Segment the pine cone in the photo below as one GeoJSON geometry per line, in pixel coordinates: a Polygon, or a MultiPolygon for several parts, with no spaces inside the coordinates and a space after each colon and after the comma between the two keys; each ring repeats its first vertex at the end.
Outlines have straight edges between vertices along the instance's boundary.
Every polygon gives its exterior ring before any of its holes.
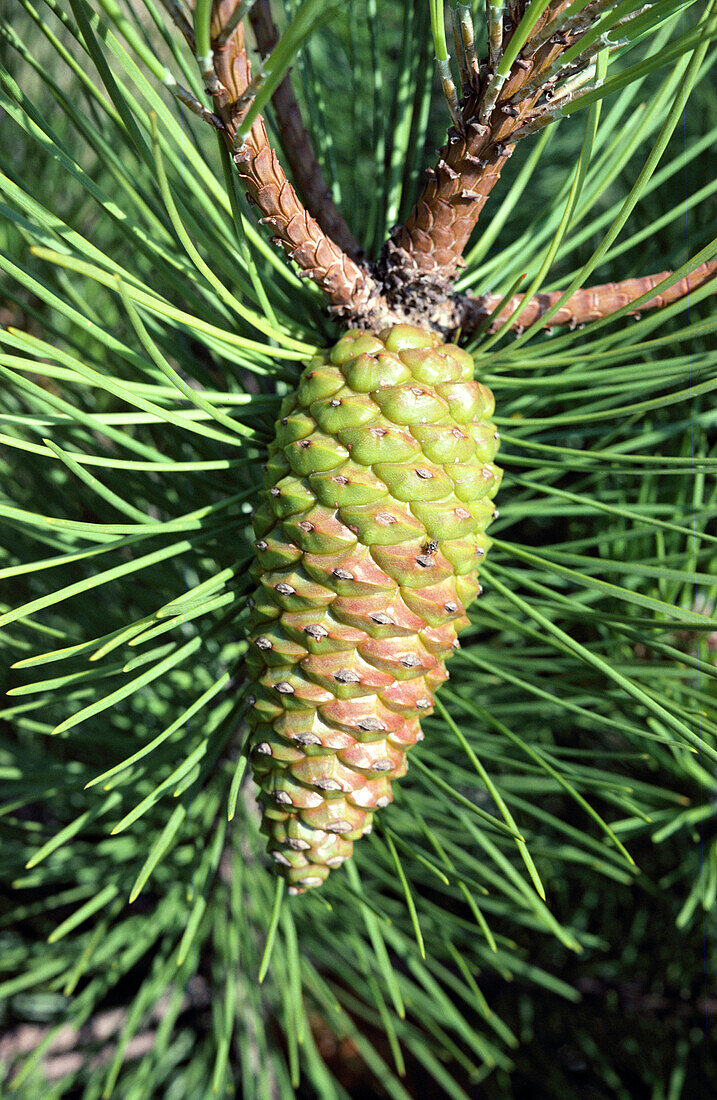
{"type": "Polygon", "coordinates": [[[285,398],[266,468],[264,499],[255,516],[257,590],[252,611],[249,664],[256,690],[251,719],[253,772],[259,785],[268,850],[295,894],[323,883],[330,871],[351,856],[354,841],[371,829],[373,811],[391,802],[391,781],[406,773],[406,750],[423,737],[419,716],[431,713],[434,691],[447,677],[444,661],[458,645],[456,633],[469,623],[464,611],[480,591],[477,564],[491,545],[484,532],[496,512],[492,502],[502,475],[493,462],[499,439],[490,418],[495,404],[491,391],[473,380],[473,361],[467,352],[420,328],[400,324],[378,334],[349,330],[329,353],[314,358],[304,370],[296,394],[285,398]]]}

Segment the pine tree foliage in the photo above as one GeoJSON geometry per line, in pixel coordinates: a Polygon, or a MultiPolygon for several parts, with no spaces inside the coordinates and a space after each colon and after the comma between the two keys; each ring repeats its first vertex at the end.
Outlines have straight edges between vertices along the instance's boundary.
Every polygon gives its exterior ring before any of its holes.
{"type": "MultiPolygon", "coordinates": [[[[715,641],[715,317],[711,283],[636,320],[623,309],[569,332],[490,325],[515,292],[564,291],[672,267],[677,280],[717,256],[714,3],[598,4],[609,17],[593,80],[561,107],[560,119],[519,143],[468,246],[456,290],[499,297],[494,313],[468,339],[478,378],[495,392],[504,479],[481,596],[409,772],[353,858],[320,889],[289,899],[267,863],[247,757],[247,646],[253,513],[279,406],[307,360],[341,333],[318,290],[274,248],[215,134],[171,90],[212,110],[195,60],[170,18],[179,6],[146,0],[22,0],[0,18],[0,339],[2,476],[2,640],[9,680],[1,717],[0,1093],[22,1097],[270,1097],[425,1096],[682,1097],[705,1088],[717,886],[717,733],[715,641]]],[[[281,38],[255,89],[273,144],[281,146],[270,97],[287,68],[337,209],[371,257],[409,212],[449,120],[434,69],[442,45],[440,4],[304,3],[275,5],[281,38]]],[[[473,7],[479,54],[486,51],[486,18],[473,7]]],[[[488,4],[492,20],[518,7],[488,4]]]]}

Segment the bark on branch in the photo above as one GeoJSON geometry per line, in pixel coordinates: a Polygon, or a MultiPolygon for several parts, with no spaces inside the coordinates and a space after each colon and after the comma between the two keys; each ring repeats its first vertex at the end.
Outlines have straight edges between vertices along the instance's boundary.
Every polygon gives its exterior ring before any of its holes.
{"type": "Polygon", "coordinates": [[[340,308],[365,306],[374,293],[373,282],[368,274],[328,236],[299,200],[269,143],[263,121],[259,116],[236,152],[233,145],[248,106],[241,99],[249,84],[250,66],[246,51],[243,25],[239,23],[227,40],[222,42],[222,32],[236,7],[237,0],[215,0],[212,16],[213,67],[218,83],[211,89],[215,112],[222,122],[223,132],[250,200],[260,209],[262,220],[273,228],[275,242],[281,244],[288,256],[323,290],[334,307],[340,308]]]}
{"type": "MultiPolygon", "coordinates": [[[[583,37],[590,24],[613,0],[591,0],[578,15],[564,17],[571,0],[553,0],[537,22],[504,81],[496,83],[493,75],[525,8],[524,0],[508,2],[491,34],[490,59],[480,67],[463,66],[473,85],[464,89],[459,130],[452,127],[442,152],[405,224],[395,231],[375,264],[360,266],[353,257],[358,247],[328,193],[287,77],[274,95],[278,123],[294,175],[316,217],[303,206],[273,151],[260,115],[243,141],[236,140],[251,102],[251,75],[242,22],[235,23],[239,0],[213,0],[211,35],[213,51],[211,70],[205,74],[214,103],[214,122],[221,128],[249,197],[274,231],[274,241],[324,291],[333,310],[348,324],[372,328],[403,322],[428,325],[449,334],[459,328],[467,335],[482,325],[501,301],[496,294],[473,298],[451,294],[451,284],[465,246],[486,201],[514,147],[514,141],[544,117],[559,81],[569,76],[569,86],[586,78],[591,49],[584,51],[566,67],[560,56],[583,37]]],[[[581,289],[546,324],[575,326],[605,317],[644,295],[672,273],[664,273],[581,289]]],[[[717,273],[717,262],[711,261],[639,307],[639,312],[664,306],[702,285],[717,273]]],[[[271,51],[277,39],[268,0],[256,0],[251,18],[260,50],[271,51]]],[[[519,330],[540,320],[562,296],[556,292],[532,297],[510,329],[519,330]]],[[[519,294],[509,301],[490,325],[496,331],[524,300],[519,294]]]]}
{"type": "MultiPolygon", "coordinates": [[[[315,154],[311,139],[304,125],[300,108],[293,90],[288,73],[279,85],[272,98],[282,148],[294,179],[307,208],[326,234],[350,256],[356,257],[361,251],[343,216],[334,201],[315,154]]],[[[265,56],[271,52],[278,41],[279,35],[271,14],[270,0],[257,0],[250,11],[249,17],[260,53],[265,56]]]]}
{"type": "MultiPolygon", "coordinates": [[[[654,288],[671,275],[670,270],[617,282],[610,282],[579,290],[546,322],[547,326],[566,326],[573,328],[591,321],[599,320],[630,304],[654,288]]],[[[638,315],[648,310],[666,307],[715,278],[714,290],[717,294],[717,259],[699,265],[694,271],[657,295],[643,303],[628,313],[638,315]]],[[[468,336],[484,323],[501,301],[501,295],[484,295],[460,300],[456,324],[468,336]]],[[[529,300],[509,329],[518,332],[532,325],[551,310],[563,293],[559,291],[537,295],[529,300]]],[[[524,295],[517,295],[510,299],[490,325],[489,331],[494,332],[501,328],[524,300],[524,295]]]]}
{"type": "MultiPolygon", "coordinates": [[[[394,285],[410,282],[449,287],[467,242],[491,190],[498,180],[504,165],[514,150],[513,137],[531,118],[537,103],[551,86],[548,74],[555,71],[555,62],[584,32],[585,26],[568,24],[564,33],[559,33],[559,16],[569,5],[569,0],[556,0],[538,21],[531,36],[513,65],[506,80],[498,89],[486,64],[481,68],[480,86],[464,97],[461,105],[462,131],[451,128],[435,168],[429,171],[427,180],[417,201],[406,221],[393,235],[384,254],[384,264],[394,275],[394,285]],[[555,20],[555,30],[536,50],[530,44],[555,20]]],[[[504,25],[501,54],[508,43],[514,24],[506,20],[504,25]]]]}

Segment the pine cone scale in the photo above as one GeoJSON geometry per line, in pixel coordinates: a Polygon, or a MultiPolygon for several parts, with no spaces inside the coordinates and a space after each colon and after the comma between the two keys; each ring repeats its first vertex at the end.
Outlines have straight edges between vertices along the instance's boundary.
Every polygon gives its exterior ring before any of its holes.
{"type": "Polygon", "coordinates": [[[401,324],[379,334],[348,332],[325,358],[317,357],[305,369],[295,395],[284,400],[265,475],[265,499],[255,518],[258,589],[253,608],[248,661],[257,692],[252,714],[253,771],[258,780],[269,853],[295,893],[317,886],[352,853],[354,841],[371,829],[372,814],[392,800],[391,783],[406,773],[406,750],[423,738],[419,717],[432,711],[435,691],[447,677],[445,662],[457,645],[456,632],[467,624],[465,608],[479,591],[476,568],[490,544],[484,533],[494,513],[492,501],[501,475],[493,463],[498,443],[490,391],[472,379],[471,357],[427,331],[401,324]]]}

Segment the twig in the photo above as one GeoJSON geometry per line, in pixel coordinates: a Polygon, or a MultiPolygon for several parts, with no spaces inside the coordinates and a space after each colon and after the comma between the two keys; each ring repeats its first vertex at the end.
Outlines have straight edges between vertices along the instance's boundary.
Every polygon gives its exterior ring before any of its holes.
{"type": "MultiPolygon", "coordinates": [[[[299,191],[309,211],[327,235],[350,256],[358,256],[360,248],[333,199],[315,154],[311,140],[304,124],[288,73],[279,85],[272,98],[281,144],[299,191]]],[[[271,14],[270,0],[256,0],[250,12],[250,20],[259,50],[264,57],[271,52],[278,40],[278,33],[271,14]]]]}
{"type": "Polygon", "coordinates": [[[289,257],[324,291],[333,307],[340,310],[365,308],[375,292],[373,281],[337,243],[328,236],[299,200],[269,142],[261,115],[257,116],[249,132],[235,149],[237,138],[247,109],[240,105],[251,79],[250,67],[245,46],[243,25],[240,21],[228,39],[223,39],[224,33],[237,8],[237,0],[214,0],[211,30],[214,69],[219,89],[213,93],[215,112],[222,119],[224,136],[250,200],[259,208],[263,221],[274,229],[274,241],[282,246],[289,257]]]}
{"type": "Polygon", "coordinates": [[[245,138],[237,142],[239,132],[258,86],[251,83],[251,70],[246,51],[242,18],[251,9],[248,0],[212,0],[211,9],[210,42],[203,31],[203,55],[198,57],[194,33],[175,0],[163,0],[193,51],[214,103],[214,112],[209,111],[184,89],[163,75],[164,81],[185,105],[220,131],[245,186],[249,201],[257,206],[262,216],[260,220],[274,229],[273,241],[283,247],[286,253],[326,294],[332,307],[338,311],[356,311],[369,316],[376,289],[374,281],[310,214],[299,200],[269,142],[262,118],[258,114],[245,138]]]}
{"type": "MultiPolygon", "coordinates": [[[[641,297],[672,275],[672,271],[664,271],[656,274],[583,288],[571,297],[547,322],[548,326],[567,326],[571,328],[606,317],[641,297]]],[[[717,260],[711,260],[698,266],[687,276],[640,305],[637,309],[627,311],[637,317],[646,311],[667,306],[714,279],[713,293],[717,293],[717,260]]],[[[467,335],[471,334],[488,318],[502,299],[498,294],[461,298],[456,325],[467,335]]],[[[524,306],[515,324],[510,327],[515,331],[520,331],[533,324],[552,309],[561,296],[560,290],[535,296],[524,306]]],[[[504,306],[492,322],[489,331],[494,332],[500,329],[523,301],[524,295],[514,295],[504,306]]]]}
{"type": "MultiPolygon", "coordinates": [[[[548,25],[558,26],[560,14],[570,7],[570,0],[557,0],[537,19],[523,48],[505,74],[500,71],[500,56],[516,42],[500,4],[488,4],[489,36],[492,28],[493,51],[490,60],[491,72],[486,72],[482,86],[463,102],[461,124],[450,131],[447,144],[443,147],[435,171],[430,175],[404,225],[395,232],[383,258],[398,282],[448,287],[455,274],[460,258],[489,194],[513,150],[517,134],[525,135],[525,127],[546,124],[536,122],[535,109],[545,90],[546,74],[559,66],[559,59],[581,36],[576,32],[553,34],[536,50],[531,49],[532,40],[548,25]]],[[[518,16],[517,5],[508,6],[511,21],[518,16]]],[[[550,103],[541,112],[549,122],[550,103]]]]}

